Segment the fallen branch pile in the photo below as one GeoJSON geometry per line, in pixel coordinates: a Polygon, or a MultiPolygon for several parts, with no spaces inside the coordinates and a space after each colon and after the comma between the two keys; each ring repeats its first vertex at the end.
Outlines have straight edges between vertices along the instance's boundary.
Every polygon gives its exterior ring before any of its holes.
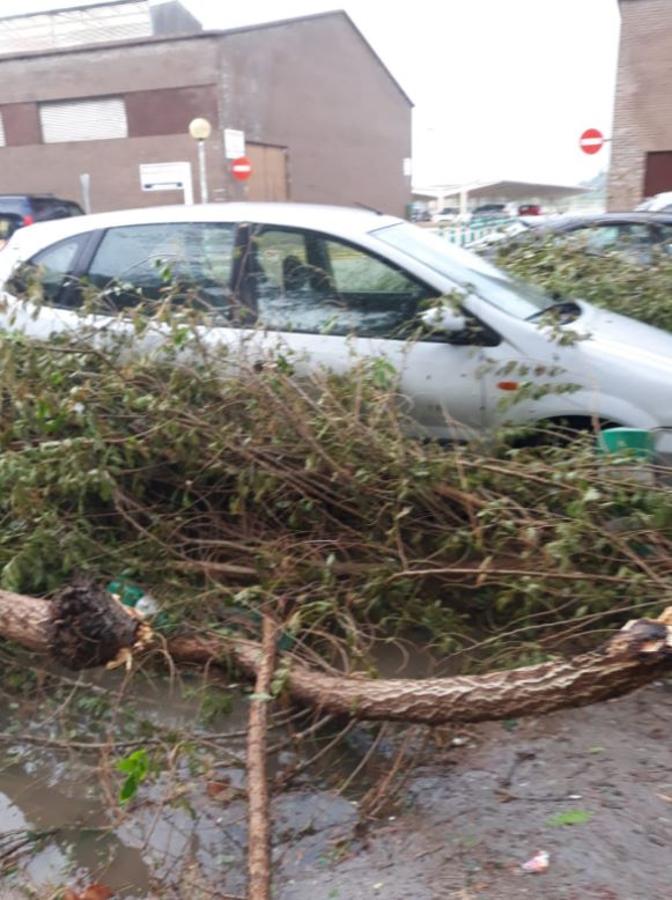
{"type": "Polygon", "coordinates": [[[667,490],[614,476],[586,439],[569,454],[557,448],[519,452],[502,445],[483,455],[479,447],[449,449],[410,439],[395,374],[383,360],[363,360],[346,376],[317,372],[311,381],[292,378],[292,358],[268,359],[260,370],[244,365],[236,378],[223,377],[229,357],[191,345],[177,322],[175,340],[181,353],[189,343],[190,367],[144,355],[134,344],[104,353],[65,337],[47,344],[0,337],[0,587],[27,595],[52,594],[82,571],[101,581],[129,577],[155,596],[173,622],[206,629],[228,622],[232,608],[254,618],[280,595],[290,614],[279,616],[292,636],[332,661],[336,645],[361,661],[376,630],[388,636],[419,628],[449,654],[487,636],[500,666],[515,664],[521,650],[539,657],[555,644],[559,622],[565,639],[655,608],[671,584],[672,529],[667,490]]]}

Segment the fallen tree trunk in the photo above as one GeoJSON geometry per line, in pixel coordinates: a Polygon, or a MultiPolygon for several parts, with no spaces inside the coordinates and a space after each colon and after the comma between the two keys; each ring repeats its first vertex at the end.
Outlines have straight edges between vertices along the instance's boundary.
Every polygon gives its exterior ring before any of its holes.
{"type": "MultiPolygon", "coordinates": [[[[384,679],[325,674],[293,661],[284,683],[293,699],[333,714],[372,720],[392,720],[429,724],[476,722],[540,714],[567,707],[583,706],[626,694],[672,671],[672,606],[656,620],[642,619],[630,622],[595,651],[522,668],[473,676],[416,680],[384,679]]],[[[56,656],[63,665],[69,661],[54,651],[52,602],[0,591],[0,635],[21,643],[32,650],[56,656]]],[[[257,675],[263,656],[259,643],[201,633],[172,637],[166,646],[175,661],[202,664],[234,660],[237,666],[251,676],[257,675]]],[[[113,654],[115,642],[108,637],[105,652],[79,654],[75,663],[88,656],[102,665],[137,642],[139,623],[126,614],[131,624],[119,636],[117,654],[113,654]]],[[[92,641],[81,607],[77,609],[76,632],[88,644],[92,641]]],[[[59,609],[58,630],[68,630],[68,620],[59,609]]]]}

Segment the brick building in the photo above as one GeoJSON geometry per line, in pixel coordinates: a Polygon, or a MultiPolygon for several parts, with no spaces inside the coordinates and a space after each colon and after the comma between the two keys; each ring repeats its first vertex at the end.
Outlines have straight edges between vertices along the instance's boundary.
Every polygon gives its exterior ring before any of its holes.
{"type": "Polygon", "coordinates": [[[608,207],[613,210],[631,209],[644,198],[663,191],[672,191],[672,0],[619,0],[622,19],[613,130],[612,152],[608,184],[608,207]]]}
{"type": "Polygon", "coordinates": [[[111,0],[101,5],[0,19],[0,192],[50,192],[70,199],[80,198],[80,174],[90,174],[93,211],[182,201],[181,191],[154,193],[141,189],[139,165],[189,161],[197,184],[197,146],[187,131],[194,117],[207,117],[214,129],[206,144],[210,199],[261,199],[367,205],[400,215],[410,199],[410,178],[404,174],[404,160],[411,155],[411,102],[346,14],[340,11],[224,31],[205,31],[179,3],[142,0],[111,0]],[[243,130],[254,173],[245,186],[232,180],[223,138],[224,129],[243,130]]]}

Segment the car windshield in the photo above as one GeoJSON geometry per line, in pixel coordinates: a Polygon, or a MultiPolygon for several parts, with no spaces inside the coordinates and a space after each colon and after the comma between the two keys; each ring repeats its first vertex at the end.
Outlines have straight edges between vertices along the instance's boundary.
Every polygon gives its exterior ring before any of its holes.
{"type": "Polygon", "coordinates": [[[483,299],[504,312],[521,319],[530,318],[553,306],[556,300],[532,285],[511,276],[472,253],[450,244],[446,240],[407,223],[402,223],[376,230],[372,233],[377,239],[401,251],[466,289],[471,289],[483,299]]]}

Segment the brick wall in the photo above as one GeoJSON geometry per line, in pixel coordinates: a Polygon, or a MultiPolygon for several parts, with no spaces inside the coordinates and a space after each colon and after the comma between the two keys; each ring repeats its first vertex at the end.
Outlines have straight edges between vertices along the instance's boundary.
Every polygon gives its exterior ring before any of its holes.
{"type": "MultiPolygon", "coordinates": [[[[197,183],[197,146],[186,132],[191,116],[206,115],[213,126],[212,136],[206,141],[207,171],[211,199],[238,199],[263,195],[260,186],[268,172],[255,170],[247,187],[233,181],[223,147],[223,128],[243,129],[251,145],[269,145],[286,153],[290,200],[368,206],[401,215],[410,199],[410,181],[403,173],[403,160],[411,155],[411,104],[342,13],[333,13],[260,27],[174,39],[158,39],[0,58],[0,114],[5,124],[7,146],[0,148],[0,192],[47,192],[78,200],[80,172],[90,174],[93,211],[100,211],[181,201],[179,192],[142,192],[139,175],[139,164],[189,161],[197,183]],[[115,96],[124,100],[129,129],[129,138],[43,144],[37,106],[41,102],[99,98],[115,96]]],[[[255,166],[274,154],[256,150],[255,166]]],[[[266,200],[278,193],[273,185],[266,200]]]]}
{"type": "Polygon", "coordinates": [[[672,151],[672,0],[619,0],[622,21],[615,104],[612,152],[608,184],[608,209],[613,210],[631,209],[643,199],[646,162],[646,153],[656,151],[672,151]]]}

